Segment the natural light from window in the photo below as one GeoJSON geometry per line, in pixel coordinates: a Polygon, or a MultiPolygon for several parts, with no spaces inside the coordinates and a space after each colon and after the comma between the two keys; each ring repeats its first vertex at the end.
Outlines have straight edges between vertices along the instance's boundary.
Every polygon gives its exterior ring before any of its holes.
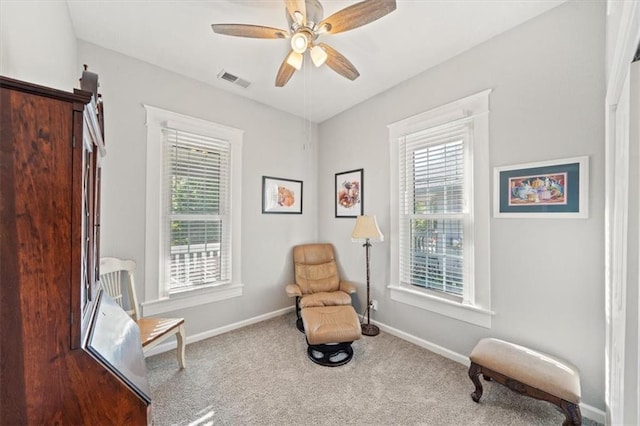
{"type": "Polygon", "coordinates": [[[390,137],[392,205],[391,218],[391,232],[398,237],[391,240],[391,299],[485,327],[491,327],[489,261],[490,178],[488,159],[488,107],[490,90],[488,90],[389,125],[390,137]]]}
{"type": "Polygon", "coordinates": [[[145,105],[147,117],[147,210],[145,256],[145,300],[142,304],[144,315],[152,315],[226,299],[242,295],[240,256],[241,227],[239,219],[241,215],[241,191],[232,192],[232,187],[241,188],[243,131],[203,120],[145,105]]]}

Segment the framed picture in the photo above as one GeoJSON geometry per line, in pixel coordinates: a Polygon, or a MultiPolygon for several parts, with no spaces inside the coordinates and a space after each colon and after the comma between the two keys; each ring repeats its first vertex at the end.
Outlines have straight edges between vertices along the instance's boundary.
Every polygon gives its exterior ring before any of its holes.
{"type": "Polygon", "coordinates": [[[494,217],[519,218],[588,218],[588,156],[499,167],[494,168],[494,217]]]}
{"type": "Polygon", "coordinates": [[[262,178],[262,213],[293,214],[302,214],[303,186],[303,181],[264,176],[262,178]]]}
{"type": "Polygon", "coordinates": [[[363,168],[335,174],[335,218],[354,218],[363,214],[363,168]]]}

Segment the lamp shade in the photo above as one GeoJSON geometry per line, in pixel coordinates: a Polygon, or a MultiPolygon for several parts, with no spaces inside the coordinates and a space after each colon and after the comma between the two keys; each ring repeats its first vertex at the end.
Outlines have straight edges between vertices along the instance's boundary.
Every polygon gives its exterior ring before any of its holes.
{"type": "Polygon", "coordinates": [[[319,46],[315,45],[317,46],[313,46],[310,52],[311,57],[313,62],[316,67],[318,67],[325,63],[326,60],[328,56],[326,52],[319,46]]]}
{"type": "Polygon", "coordinates": [[[384,237],[380,230],[375,216],[362,215],[357,217],[355,226],[352,232],[351,236],[354,241],[367,239],[372,240],[377,240],[384,241],[384,237]]]}
{"type": "Polygon", "coordinates": [[[287,58],[287,63],[299,71],[301,68],[303,61],[303,54],[295,52],[296,51],[291,51],[287,58]]]}

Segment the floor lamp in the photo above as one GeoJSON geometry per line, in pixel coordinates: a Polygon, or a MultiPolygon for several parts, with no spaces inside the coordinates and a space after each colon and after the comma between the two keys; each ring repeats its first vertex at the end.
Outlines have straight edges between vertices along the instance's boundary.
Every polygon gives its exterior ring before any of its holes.
{"type": "Polygon", "coordinates": [[[367,295],[367,305],[366,309],[367,323],[361,325],[362,329],[362,334],[369,336],[374,336],[379,334],[379,328],[376,326],[370,323],[370,312],[372,304],[370,296],[370,254],[371,240],[376,240],[383,241],[384,237],[378,226],[375,216],[358,216],[356,222],[352,235],[352,241],[364,241],[363,247],[365,247],[366,253],[366,273],[367,295]]]}

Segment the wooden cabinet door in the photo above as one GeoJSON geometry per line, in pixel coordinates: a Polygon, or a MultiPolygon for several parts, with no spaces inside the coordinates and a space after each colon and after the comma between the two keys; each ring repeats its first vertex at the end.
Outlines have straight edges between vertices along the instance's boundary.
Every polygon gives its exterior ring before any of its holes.
{"type": "MultiPolygon", "coordinates": [[[[2,339],[1,356],[3,365],[23,365],[23,370],[13,368],[3,371],[3,383],[13,383],[11,387],[2,385],[2,398],[13,402],[13,395],[26,395],[26,404],[34,400],[44,404],[55,404],[64,392],[60,387],[65,380],[51,380],[51,375],[63,369],[64,354],[70,349],[70,340],[72,275],[70,265],[72,257],[72,146],[73,112],[68,103],[45,97],[3,89],[0,93],[1,114],[2,120],[0,188],[1,192],[0,221],[2,240],[2,258],[0,274],[0,300],[2,316],[2,339]]],[[[26,410],[19,398],[14,410],[26,410]]]]}

